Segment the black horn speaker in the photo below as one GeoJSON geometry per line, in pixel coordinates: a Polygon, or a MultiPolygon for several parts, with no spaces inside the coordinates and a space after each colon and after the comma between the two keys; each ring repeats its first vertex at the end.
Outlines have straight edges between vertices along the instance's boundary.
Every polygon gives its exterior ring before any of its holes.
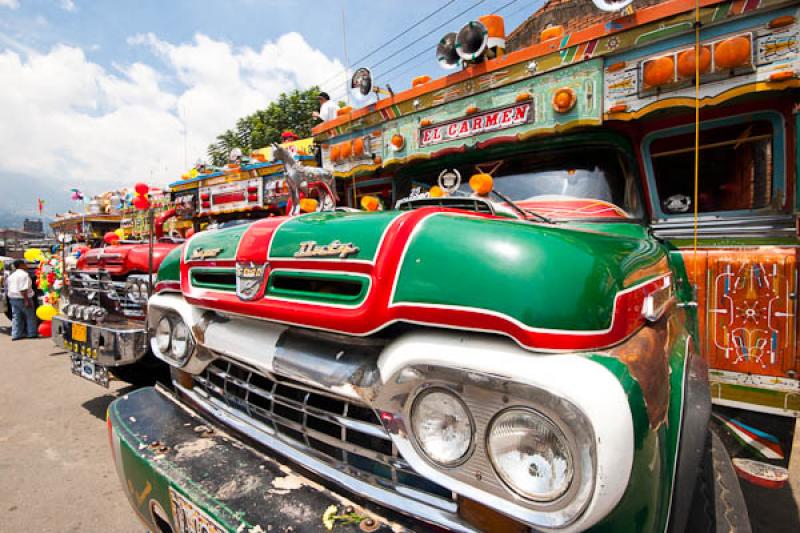
{"type": "Polygon", "coordinates": [[[455,47],[458,54],[464,61],[473,62],[480,60],[487,47],[488,39],[488,30],[485,25],[478,21],[469,21],[458,33],[455,40],[455,47]]]}
{"type": "Polygon", "coordinates": [[[450,69],[456,68],[460,62],[460,58],[456,50],[456,32],[450,32],[443,37],[437,46],[436,52],[439,65],[443,68],[450,69]]]}

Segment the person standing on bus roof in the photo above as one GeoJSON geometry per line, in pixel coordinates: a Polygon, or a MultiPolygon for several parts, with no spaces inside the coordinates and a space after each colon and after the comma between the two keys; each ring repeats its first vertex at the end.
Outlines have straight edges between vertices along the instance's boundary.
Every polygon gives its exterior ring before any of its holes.
{"type": "Polygon", "coordinates": [[[332,120],[336,117],[337,107],[330,99],[330,96],[325,92],[320,92],[318,97],[320,104],[320,112],[314,111],[311,115],[323,121],[327,121],[332,120]]]}

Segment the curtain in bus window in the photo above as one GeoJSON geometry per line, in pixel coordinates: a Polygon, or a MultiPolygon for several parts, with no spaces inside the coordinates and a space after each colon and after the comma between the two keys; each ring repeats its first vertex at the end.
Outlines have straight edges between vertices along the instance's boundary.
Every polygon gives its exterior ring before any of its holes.
{"type": "MultiPolygon", "coordinates": [[[[699,182],[699,212],[707,212],[760,209],[769,206],[772,199],[773,162],[772,147],[773,132],[771,124],[765,120],[703,130],[700,137],[699,182]]],[[[684,134],[658,139],[651,144],[651,154],[658,196],[662,211],[668,215],[693,212],[694,170],[694,132],[684,134]]]]}

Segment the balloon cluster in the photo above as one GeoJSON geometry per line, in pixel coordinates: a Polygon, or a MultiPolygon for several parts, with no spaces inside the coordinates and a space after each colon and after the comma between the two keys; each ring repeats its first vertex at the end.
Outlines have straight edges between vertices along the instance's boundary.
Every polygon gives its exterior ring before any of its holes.
{"type": "Polygon", "coordinates": [[[58,314],[58,307],[61,291],[63,287],[63,265],[56,249],[52,253],[36,248],[31,248],[24,251],[24,257],[27,262],[38,263],[35,273],[37,287],[43,292],[43,303],[36,310],[36,315],[41,321],[38,331],[41,336],[50,337],[52,332],[52,318],[58,314]]]}
{"type": "Polygon", "coordinates": [[[135,208],[139,210],[145,210],[149,209],[151,205],[148,193],[149,193],[149,186],[146,184],[141,182],[136,184],[134,188],[135,192],[135,195],[132,202],[135,208]]]}
{"type": "Polygon", "coordinates": [[[119,240],[124,238],[125,234],[123,228],[117,228],[116,230],[105,233],[103,239],[104,243],[111,245],[118,244],[119,240]]]}

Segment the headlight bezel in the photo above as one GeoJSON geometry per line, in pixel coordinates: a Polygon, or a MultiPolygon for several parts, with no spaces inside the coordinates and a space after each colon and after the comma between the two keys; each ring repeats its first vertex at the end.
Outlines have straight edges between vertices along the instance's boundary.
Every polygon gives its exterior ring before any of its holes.
{"type": "Polygon", "coordinates": [[[477,438],[475,422],[469,408],[456,392],[450,388],[437,384],[430,384],[417,390],[410,402],[409,413],[409,423],[412,429],[410,433],[415,446],[423,457],[435,466],[449,469],[457,467],[465,463],[470,457],[474,451],[477,438]],[[436,460],[426,448],[425,444],[421,440],[414,429],[414,425],[415,411],[426,397],[437,393],[446,395],[453,399],[459,405],[466,415],[469,426],[470,433],[468,446],[459,457],[451,461],[444,462],[436,460]]]}
{"type": "Polygon", "coordinates": [[[489,421],[484,434],[486,455],[497,476],[513,494],[537,503],[546,503],[558,501],[562,497],[567,494],[575,478],[573,453],[569,441],[561,427],[544,414],[529,406],[513,405],[496,413],[489,421]],[[568,459],[569,475],[566,487],[554,496],[550,497],[541,496],[535,497],[516,486],[499,464],[498,458],[493,454],[491,441],[494,428],[503,417],[516,412],[520,412],[539,419],[552,428],[552,431],[561,442],[566,450],[568,459]]]}
{"type": "Polygon", "coordinates": [[[397,368],[385,382],[375,404],[385,418],[385,424],[400,454],[423,476],[458,493],[477,500],[536,527],[557,528],[576,522],[591,503],[597,481],[597,455],[594,427],[586,413],[566,398],[522,380],[453,366],[442,366],[425,363],[411,363],[406,366],[397,368]],[[486,438],[490,422],[495,415],[511,407],[526,407],[542,413],[560,429],[566,438],[573,463],[573,477],[566,492],[552,501],[534,501],[517,493],[502,480],[488,458],[486,438]],[[475,427],[474,449],[457,468],[448,468],[430,461],[416,443],[411,422],[411,406],[418,392],[429,387],[444,387],[456,392],[467,407],[475,427]]]}
{"type": "Polygon", "coordinates": [[[150,338],[151,348],[155,356],[173,366],[179,368],[186,366],[192,355],[195,349],[195,343],[190,325],[177,313],[173,311],[167,310],[155,313],[151,311],[150,315],[148,318],[148,334],[150,338]],[[181,354],[177,354],[174,348],[176,330],[180,327],[184,328],[186,333],[185,346],[181,354]],[[159,329],[162,324],[168,325],[168,342],[165,347],[159,340],[159,329]]]}

